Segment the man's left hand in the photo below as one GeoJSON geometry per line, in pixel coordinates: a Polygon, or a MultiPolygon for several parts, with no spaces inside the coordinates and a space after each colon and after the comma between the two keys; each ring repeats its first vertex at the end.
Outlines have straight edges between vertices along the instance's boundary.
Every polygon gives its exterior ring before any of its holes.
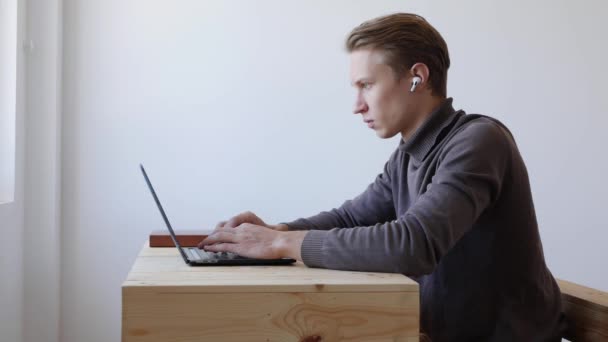
{"type": "Polygon", "coordinates": [[[213,252],[230,252],[246,257],[264,259],[271,259],[289,257],[301,260],[300,253],[301,243],[303,239],[303,232],[284,232],[257,225],[248,223],[244,223],[234,228],[218,228],[198,245],[198,248],[213,252]]]}

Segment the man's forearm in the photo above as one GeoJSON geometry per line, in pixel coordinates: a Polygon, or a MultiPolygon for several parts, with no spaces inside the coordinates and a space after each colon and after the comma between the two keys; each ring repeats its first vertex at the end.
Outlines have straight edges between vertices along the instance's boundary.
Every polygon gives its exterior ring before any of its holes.
{"type": "Polygon", "coordinates": [[[282,257],[291,258],[302,261],[301,253],[301,249],[302,243],[308,231],[284,231],[279,234],[276,243],[276,247],[282,257]]]}

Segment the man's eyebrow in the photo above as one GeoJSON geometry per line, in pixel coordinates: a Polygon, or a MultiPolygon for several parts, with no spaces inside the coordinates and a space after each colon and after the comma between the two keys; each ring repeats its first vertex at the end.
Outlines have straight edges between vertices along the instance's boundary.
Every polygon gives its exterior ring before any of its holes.
{"type": "Polygon", "coordinates": [[[371,79],[368,77],[363,77],[359,79],[352,83],[350,84],[353,86],[360,85],[365,82],[369,82],[371,79]]]}

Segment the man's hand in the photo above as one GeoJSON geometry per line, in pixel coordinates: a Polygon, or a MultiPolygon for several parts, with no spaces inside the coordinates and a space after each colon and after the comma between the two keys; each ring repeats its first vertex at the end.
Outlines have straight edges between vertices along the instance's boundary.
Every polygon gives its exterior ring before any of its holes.
{"type": "Polygon", "coordinates": [[[287,226],[283,224],[273,225],[266,224],[265,222],[251,211],[247,211],[233,217],[226,221],[221,221],[216,225],[215,230],[216,231],[220,228],[234,228],[239,226],[245,223],[249,223],[255,225],[281,231],[286,231],[288,230],[287,226]]]}
{"type": "Polygon", "coordinates": [[[230,227],[217,227],[215,231],[202,241],[198,246],[199,248],[214,252],[232,252],[249,258],[271,259],[287,257],[301,260],[300,250],[303,239],[307,231],[282,232],[269,228],[265,226],[248,223],[243,223],[234,228],[230,227]]]}

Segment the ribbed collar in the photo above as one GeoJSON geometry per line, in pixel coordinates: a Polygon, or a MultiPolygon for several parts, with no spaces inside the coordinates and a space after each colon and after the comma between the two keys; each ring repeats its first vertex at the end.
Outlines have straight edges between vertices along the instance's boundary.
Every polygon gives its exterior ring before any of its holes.
{"type": "Polygon", "coordinates": [[[407,153],[418,161],[422,161],[435,144],[437,138],[442,130],[451,123],[453,118],[457,115],[452,105],[453,99],[448,97],[438,108],[434,110],[422,124],[407,141],[401,140],[399,148],[403,152],[407,153]]]}

